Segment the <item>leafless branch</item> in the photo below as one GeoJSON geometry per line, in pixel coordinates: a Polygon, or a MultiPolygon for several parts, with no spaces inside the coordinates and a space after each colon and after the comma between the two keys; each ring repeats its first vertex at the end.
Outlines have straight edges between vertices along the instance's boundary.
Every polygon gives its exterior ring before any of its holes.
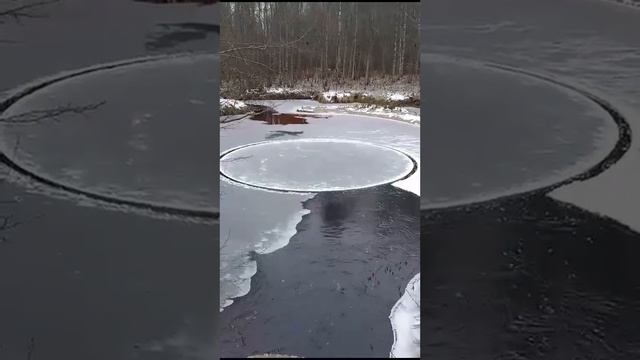
{"type": "Polygon", "coordinates": [[[276,43],[254,44],[236,47],[230,48],[223,50],[219,51],[219,55],[224,55],[232,52],[236,52],[244,50],[265,50],[269,48],[289,48],[303,40],[309,33],[314,27],[309,27],[301,36],[293,40],[288,42],[276,43]]]}
{"type": "Polygon", "coordinates": [[[275,73],[277,71],[268,65],[245,57],[244,57],[228,53],[224,54],[221,53],[222,56],[233,58],[243,61],[247,66],[250,63],[256,65],[258,65],[270,71],[275,73]]]}

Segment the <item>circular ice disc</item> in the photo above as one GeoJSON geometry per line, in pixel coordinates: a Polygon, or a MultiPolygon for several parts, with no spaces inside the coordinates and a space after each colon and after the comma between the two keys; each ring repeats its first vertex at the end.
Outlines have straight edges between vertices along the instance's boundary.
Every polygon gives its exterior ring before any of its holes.
{"type": "Polygon", "coordinates": [[[17,119],[0,125],[0,150],[18,167],[33,178],[78,194],[92,194],[94,198],[117,203],[137,204],[179,212],[211,212],[217,201],[217,169],[209,165],[211,154],[217,152],[213,137],[219,125],[215,117],[219,99],[211,94],[213,84],[217,81],[216,68],[218,61],[216,56],[209,54],[184,54],[108,64],[54,76],[52,80],[42,80],[36,83],[33,90],[22,96],[3,113],[2,117],[17,119]]]}
{"type": "Polygon", "coordinates": [[[407,154],[391,148],[359,141],[327,139],[301,139],[297,140],[262,142],[246,145],[228,151],[222,154],[220,162],[221,174],[231,180],[250,186],[278,191],[313,192],[338,191],[365,188],[395,182],[408,176],[415,170],[415,163],[407,154]]]}
{"type": "Polygon", "coordinates": [[[442,208],[491,200],[547,187],[586,172],[608,156],[618,140],[618,127],[608,112],[598,103],[573,87],[516,69],[501,68],[484,64],[433,56],[422,63],[421,76],[427,80],[422,88],[422,97],[428,99],[428,121],[423,121],[421,143],[425,147],[421,157],[424,174],[429,176],[421,190],[421,208],[426,209],[442,208]]]}

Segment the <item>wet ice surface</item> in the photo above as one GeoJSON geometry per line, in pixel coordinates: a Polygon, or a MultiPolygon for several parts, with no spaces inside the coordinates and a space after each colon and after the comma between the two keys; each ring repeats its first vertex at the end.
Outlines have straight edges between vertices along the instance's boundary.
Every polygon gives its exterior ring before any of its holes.
{"type": "Polygon", "coordinates": [[[415,166],[410,157],[392,148],[376,146],[364,142],[328,139],[299,139],[297,140],[271,141],[254,144],[230,151],[221,158],[221,173],[230,179],[247,185],[276,190],[306,192],[337,191],[369,187],[390,183],[406,177],[413,171],[415,166]]]}
{"type": "Polygon", "coordinates": [[[640,297],[635,256],[639,242],[638,234],[620,223],[640,230],[637,188],[639,181],[637,134],[640,103],[640,41],[638,28],[640,12],[606,2],[577,0],[555,1],[523,1],[493,0],[481,2],[458,0],[436,0],[423,4],[423,46],[431,52],[505,64],[557,77],[562,81],[596,94],[609,101],[624,114],[632,129],[632,147],[616,164],[594,178],[570,184],[551,193],[498,201],[455,211],[424,211],[421,226],[425,249],[423,286],[430,295],[424,300],[426,357],[466,359],[570,359],[575,358],[634,359],[639,357],[640,339],[640,297]],[[594,214],[562,202],[578,205],[594,214]],[[617,222],[598,215],[612,216],[617,222]]]}
{"type": "Polygon", "coordinates": [[[188,55],[117,67],[77,76],[55,83],[22,98],[3,113],[3,117],[18,119],[0,128],[0,149],[18,165],[35,174],[72,187],[114,198],[127,199],[187,209],[210,210],[214,209],[216,169],[204,165],[214,149],[210,141],[210,134],[216,131],[217,122],[212,118],[215,99],[206,96],[216,80],[213,70],[217,59],[212,55],[188,55]],[[34,122],[23,121],[26,114],[69,107],[93,107],[79,112],[66,112],[34,122]]]}
{"type": "Polygon", "coordinates": [[[422,126],[426,128],[423,142],[427,150],[424,155],[424,171],[429,180],[422,191],[422,208],[432,208],[463,204],[526,191],[550,185],[586,171],[604,158],[613,148],[618,138],[617,126],[606,111],[587,98],[574,92],[540,80],[442,56],[423,56],[422,76],[428,80],[423,88],[428,108],[428,120],[422,126]]]}

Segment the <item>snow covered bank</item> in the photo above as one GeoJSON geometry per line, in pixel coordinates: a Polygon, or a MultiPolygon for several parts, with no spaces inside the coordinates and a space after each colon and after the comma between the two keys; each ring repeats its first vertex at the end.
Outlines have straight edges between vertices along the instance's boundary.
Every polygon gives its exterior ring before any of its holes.
{"type": "Polygon", "coordinates": [[[399,106],[419,106],[420,96],[420,87],[416,77],[393,78],[371,79],[367,82],[362,80],[343,82],[339,83],[315,80],[303,81],[294,84],[248,89],[244,89],[242,84],[223,82],[220,89],[220,93],[223,98],[231,98],[245,101],[250,100],[276,100],[313,99],[325,103],[344,103],[357,102],[371,104],[399,106]]]}
{"type": "Polygon", "coordinates": [[[378,91],[374,93],[355,90],[347,91],[339,91],[333,90],[319,93],[314,96],[314,99],[322,103],[357,103],[374,105],[391,107],[404,106],[419,106],[420,102],[420,98],[419,94],[413,93],[405,93],[378,91]]]}
{"type": "Polygon", "coordinates": [[[414,124],[420,124],[420,113],[419,109],[412,109],[404,107],[389,108],[387,107],[375,105],[357,105],[353,106],[350,106],[346,108],[348,112],[376,115],[393,118],[405,121],[414,124]]]}
{"type": "Polygon", "coordinates": [[[366,115],[403,121],[411,124],[420,125],[420,108],[416,107],[390,107],[372,104],[349,103],[339,104],[334,104],[306,103],[296,108],[296,112],[311,113],[340,114],[347,114],[366,115]]]}
{"type": "Polygon", "coordinates": [[[248,105],[244,102],[240,100],[228,99],[220,97],[220,114],[224,116],[225,115],[233,115],[238,114],[245,113],[249,111],[248,105]]]}
{"type": "Polygon", "coordinates": [[[420,358],[420,272],[409,281],[409,282],[402,297],[396,303],[392,309],[389,317],[392,325],[394,340],[390,353],[391,358],[420,358]]]}

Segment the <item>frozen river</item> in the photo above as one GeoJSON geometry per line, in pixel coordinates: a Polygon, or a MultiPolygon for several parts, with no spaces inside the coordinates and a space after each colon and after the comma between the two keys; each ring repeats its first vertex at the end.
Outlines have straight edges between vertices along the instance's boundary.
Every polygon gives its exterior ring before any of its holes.
{"type": "Polygon", "coordinates": [[[224,356],[243,356],[275,347],[281,352],[306,356],[388,356],[393,337],[388,317],[393,305],[400,297],[407,283],[419,270],[419,188],[411,186],[419,175],[420,153],[420,126],[406,122],[364,115],[332,113],[297,113],[296,109],[320,105],[308,100],[264,102],[281,112],[265,117],[247,118],[221,125],[220,238],[220,299],[222,327],[221,348],[224,356]],[[357,329],[366,329],[367,337],[358,336],[357,329]]]}

